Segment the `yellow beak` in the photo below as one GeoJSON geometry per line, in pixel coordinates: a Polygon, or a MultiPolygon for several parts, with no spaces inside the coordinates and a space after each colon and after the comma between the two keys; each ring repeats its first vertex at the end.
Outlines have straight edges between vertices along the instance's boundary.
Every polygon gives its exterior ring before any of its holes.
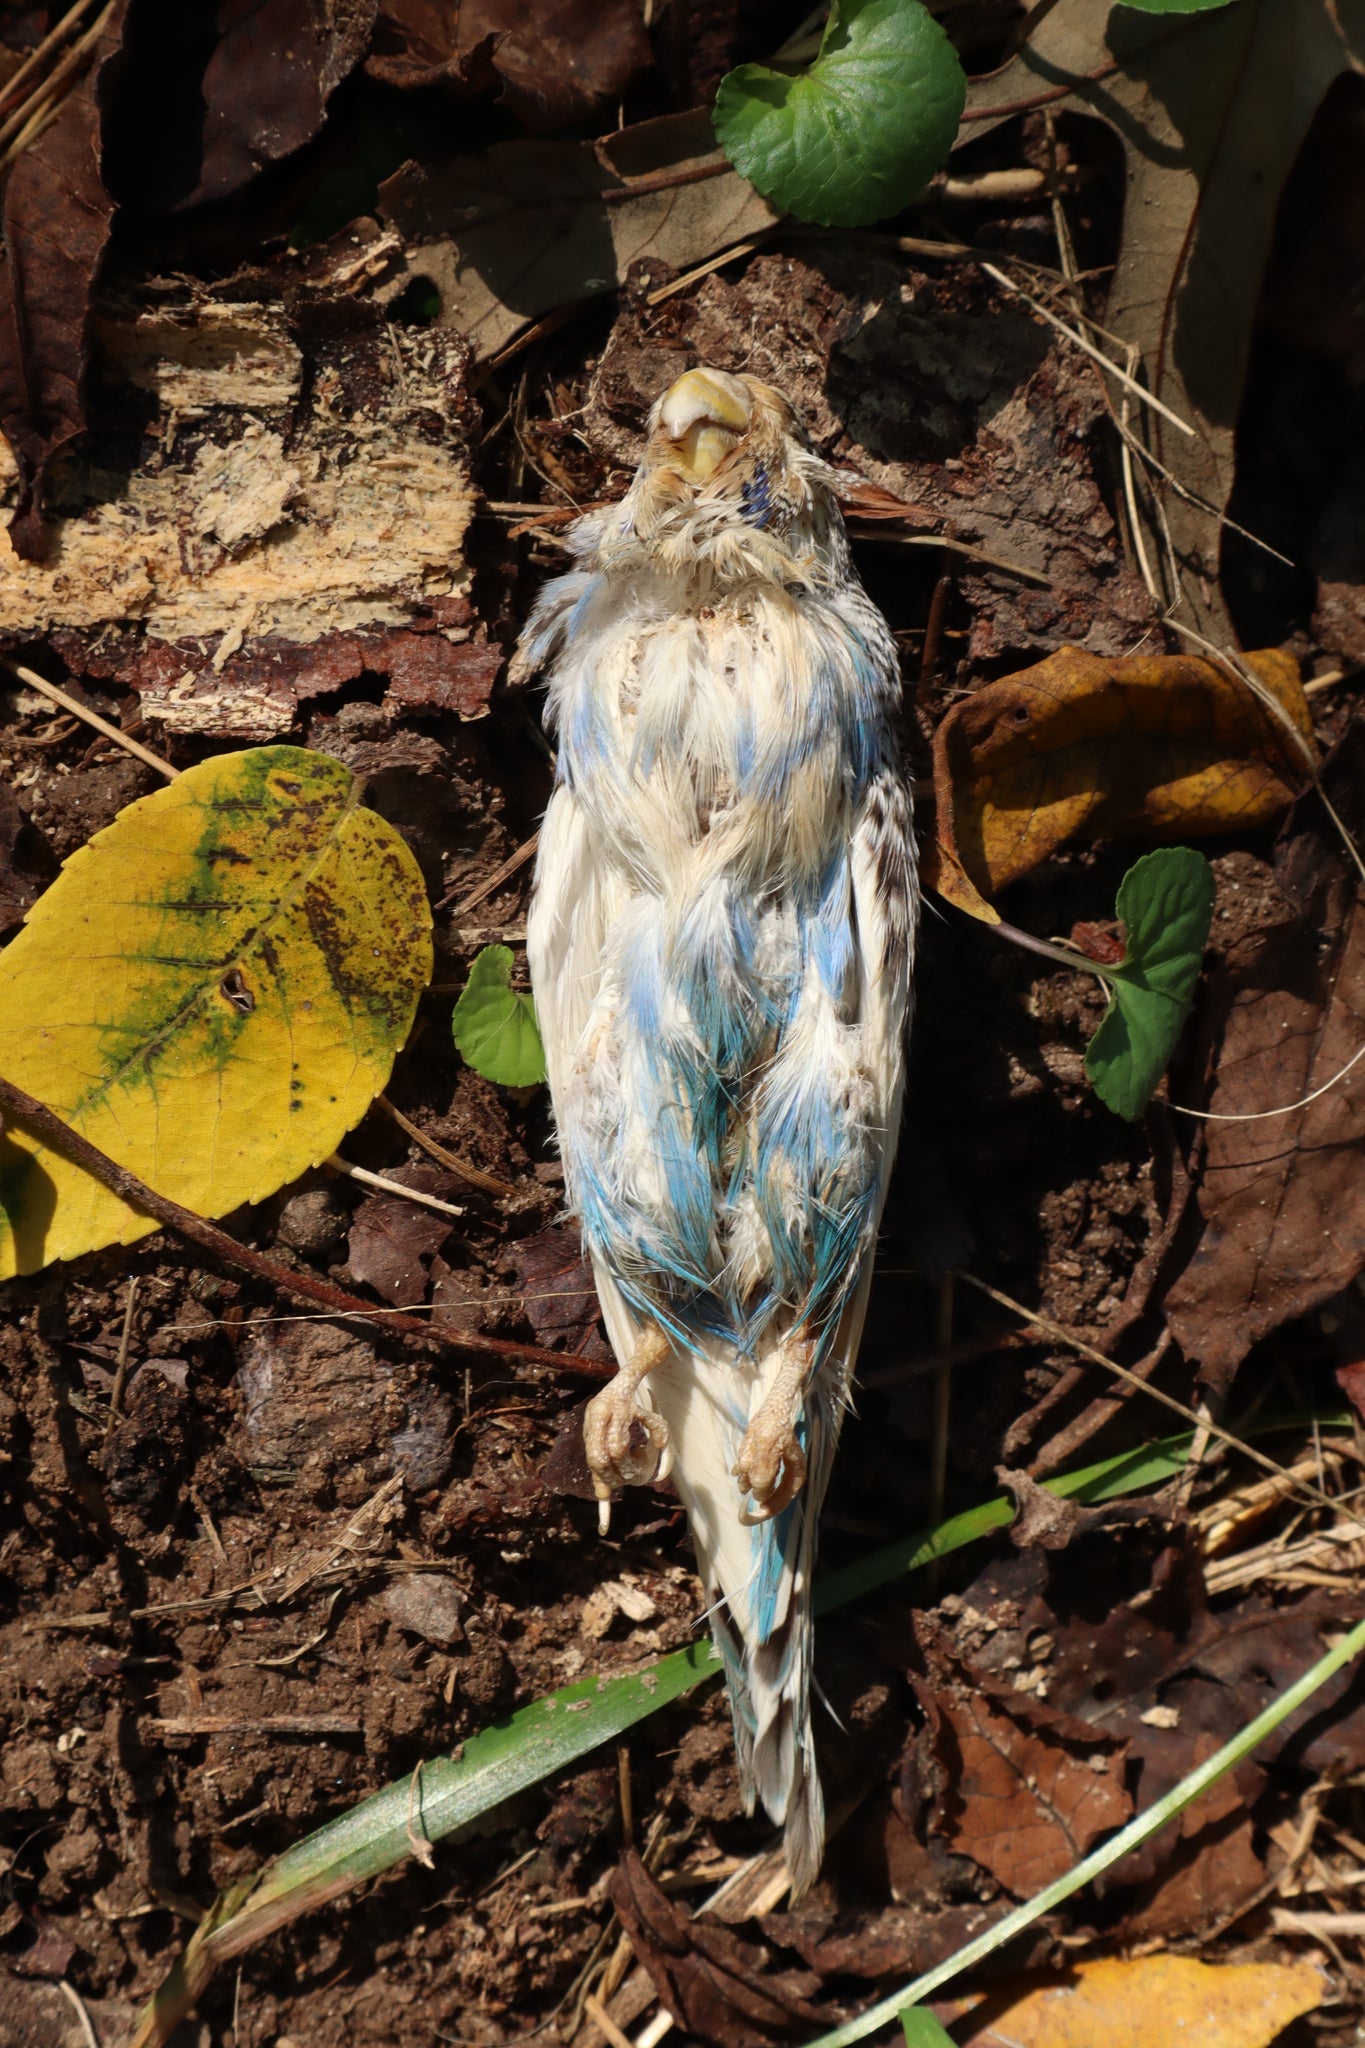
{"type": "Polygon", "coordinates": [[[690,480],[700,483],[707,481],[748,430],[752,415],[752,400],[742,381],[724,372],[698,368],[683,375],[666,393],[660,409],[660,424],[677,451],[678,466],[690,480]]]}

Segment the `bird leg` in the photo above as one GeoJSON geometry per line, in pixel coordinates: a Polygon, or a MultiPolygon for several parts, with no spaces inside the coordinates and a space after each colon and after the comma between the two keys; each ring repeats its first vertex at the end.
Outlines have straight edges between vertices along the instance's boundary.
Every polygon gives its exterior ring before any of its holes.
{"type": "Polygon", "coordinates": [[[742,1495],[751,1495],[755,1504],[754,1512],[741,1511],[741,1522],[751,1526],[773,1518],[782,1512],[798,1494],[806,1478],[807,1460],[796,1430],[810,1370],[813,1347],[809,1340],[787,1339],[779,1369],[758,1412],[749,1422],[734,1470],[742,1495]]]}
{"type": "Polygon", "coordinates": [[[609,1531],[611,1495],[615,1487],[647,1483],[659,1474],[670,1454],[669,1433],[663,1417],[641,1400],[639,1391],[647,1375],[670,1358],[670,1341],[656,1324],[642,1330],[630,1359],[620,1366],[614,1378],[590,1401],[584,1415],[583,1430],[586,1457],[599,1507],[599,1530],[604,1535],[609,1531]]]}

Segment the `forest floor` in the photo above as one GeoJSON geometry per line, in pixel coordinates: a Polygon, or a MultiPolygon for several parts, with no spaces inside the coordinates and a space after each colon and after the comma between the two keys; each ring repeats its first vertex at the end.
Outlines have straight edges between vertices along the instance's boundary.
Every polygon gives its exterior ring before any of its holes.
{"type": "MultiPolygon", "coordinates": [[[[196,57],[131,0],[121,61],[136,70],[159,34],[168,141],[105,126],[114,237],[79,289],[94,316],[86,437],[50,460],[42,541],[0,574],[3,650],[181,767],[236,746],[293,742],[340,756],[417,856],[435,912],[436,972],[386,1098],[423,1136],[492,1179],[473,1186],[376,1105],[345,1154],[460,1208],[457,1222],[319,1169],[224,1225],[246,1243],[374,1301],[430,1313],[436,1343],[313,1313],[164,1233],[8,1283],[0,1307],[0,2043],[82,2040],[69,1985],[105,2048],[122,2040],[216,1893],[360,1798],[572,1678],[635,1668],[698,1637],[701,1603],[681,1507],[668,1484],[627,1492],[600,1538],[577,1429],[608,1352],[563,1196],[544,1089],[499,1089],[459,1061],[449,1013],[482,945],[523,945],[533,837],[551,785],[537,690],[508,683],[505,660],[536,590],[564,564],[561,513],[623,491],[653,398],[695,362],[758,375],[788,393],[823,451],[921,516],[852,520],[857,565],[903,654],[907,769],[928,794],[934,728],[972,690],[1074,644],[1106,659],[1180,649],[1136,548],[1110,391],[1093,363],[981,267],[1056,271],[1059,203],[1086,306],[1099,319],[1124,228],[1124,166],[1112,133],[1073,112],[1020,111],[959,152],[946,188],[876,235],[744,222],[719,267],[647,253],[612,290],[563,287],[549,312],[505,292],[471,333],[412,223],[491,141],[534,152],[616,126],[571,104],[520,143],[515,92],[495,106],[390,32],[277,164],[154,204],[196,57]],[[266,543],[321,476],[360,478],[347,505],[295,519],[292,566],[266,543]],[[379,517],[396,518],[385,586],[345,579],[379,517]],[[461,1331],[563,1353],[563,1366],[462,1352],[461,1331]],[[416,447],[431,473],[403,513],[383,493],[416,447]]],[[[820,1620],[818,1737],[834,1827],[820,1883],[798,1907],[754,1884],[695,1946],[686,1915],[775,1840],[741,1809],[724,1693],[713,1682],[490,1815],[472,1832],[285,1929],[220,1973],[177,2039],[209,2048],[601,2040],[589,1993],[632,2035],[671,1983],[693,2037],[731,2048],[808,2039],[954,1951],[1205,1757],[1365,1614],[1364,1538],[1346,1503],[1365,1483],[1365,1202],[1359,1069],[1313,1123],[1256,1125],[1255,1160],[1170,1105],[1209,1103],[1235,1056],[1330,1034],[1349,1058],[1365,1016],[1359,894],[1312,791],[1264,827],[1204,840],[1218,888],[1206,970],[1169,1082],[1135,1124],[1098,1102],[1082,1063],[1105,993],[929,897],[921,936],[909,1100],[859,1374],[821,1529],[824,1572],[1016,1486],[1017,1525],[820,1620]],[[1109,1354],[1194,1414],[1260,1430],[1283,1483],[1207,1436],[1188,1481],[1120,1507],[1045,1513],[1029,1484],[1189,1426],[1102,1369],[1109,1354]],[[648,1929],[624,1937],[611,1890],[626,1841],[645,1854],[648,1929]]],[[[1301,665],[1327,784],[1349,827],[1365,827],[1356,667],[1365,654],[1362,95],[1344,87],[1317,122],[1248,333],[1230,509],[1278,558],[1225,530],[1214,607],[1245,648],[1282,647],[1301,665]]],[[[970,1980],[978,1992],[1091,1955],[1317,1962],[1324,1998],[1277,2041],[1349,2042],[1365,2015],[1365,1688],[1347,1674],[1171,1828],[970,1980]]],[[[6,671],[0,746],[0,911],[11,929],[69,856],[159,777],[6,671]]],[[[610,87],[630,123],[703,101],[729,62],[774,48],[800,9],[698,9],[684,99],[666,18],[610,87]]],[[[1007,892],[1006,916],[1037,935],[1105,923],[1134,848],[1098,841],[1060,850],[1007,892]]],[[[1012,10],[958,8],[976,71],[999,59],[1012,10]]],[[[1304,1069],[1286,1056],[1248,1108],[1295,1100],[1304,1069]]],[[[939,2007],[961,2041],[1000,2040],[963,2002],[939,2007]]],[[[43,25],[36,8],[10,21],[9,70],[43,25]]]]}

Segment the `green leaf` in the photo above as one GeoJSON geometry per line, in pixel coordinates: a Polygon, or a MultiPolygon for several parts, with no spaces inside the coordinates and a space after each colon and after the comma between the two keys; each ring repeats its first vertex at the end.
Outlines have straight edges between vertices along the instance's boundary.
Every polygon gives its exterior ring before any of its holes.
{"type": "Polygon", "coordinates": [[[955,2048],[952,2038],[931,2012],[922,2007],[904,2009],[900,2015],[907,2048],[955,2048]]]}
{"type": "Polygon", "coordinates": [[[1187,848],[1165,848],[1145,855],[1124,875],[1115,905],[1127,939],[1123,962],[1100,970],[1113,987],[1112,999],[1086,1053],[1085,1068],[1098,1096],[1116,1113],[1131,1121],[1141,1115],[1168,1063],[1190,1009],[1211,922],[1214,891],[1212,872],[1205,857],[1187,848]]]}
{"type": "Polygon", "coordinates": [[[756,64],[741,65],[722,79],[712,116],[721,147],[740,172],[771,202],[801,218],[824,225],[853,226],[871,223],[898,212],[918,193],[945,159],[954,141],[965,98],[966,78],[948,37],[919,0],[835,0],[818,57],[807,71],[793,76],[756,64]]]}
{"type": "Polygon", "coordinates": [[[508,947],[496,945],[484,948],[473,961],[467,985],[454,1007],[452,1026],[455,1045],[468,1064],[486,1078],[505,1086],[533,1086],[546,1080],[544,1053],[531,996],[511,990],[510,982],[514,956],[508,947]]]}

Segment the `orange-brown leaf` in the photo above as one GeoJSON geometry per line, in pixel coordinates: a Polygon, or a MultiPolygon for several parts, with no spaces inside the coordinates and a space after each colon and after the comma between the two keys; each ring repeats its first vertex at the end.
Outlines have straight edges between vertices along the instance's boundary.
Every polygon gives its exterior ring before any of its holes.
{"type": "Polygon", "coordinates": [[[1002,1987],[978,2007],[963,2048],[1112,2048],[1169,2048],[1174,2041],[1197,2043],[1199,2048],[1268,2048],[1292,2020],[1320,2005],[1325,1987],[1319,1971],[1310,1963],[1212,1966],[1182,1957],[1155,1955],[1131,1961],[1112,1959],[1079,1963],[1062,1978],[1026,1978],[1002,1987]]]}
{"type": "MultiPolygon", "coordinates": [[[[1024,671],[983,686],[951,709],[934,736],[937,845],[928,854],[925,880],[941,894],[984,922],[999,921],[987,898],[1073,840],[1129,837],[1161,843],[1242,830],[1270,821],[1302,787],[1305,772],[1291,736],[1244,682],[1213,662],[1190,656],[1135,657],[1107,660],[1069,646],[1024,671]]],[[[1274,648],[1245,658],[1311,748],[1311,721],[1296,663],[1274,648]]]]}
{"type": "Polygon", "coordinates": [[[1017,1719],[987,1693],[953,1689],[939,1694],[936,1703],[942,1719],[942,1755],[954,1778],[945,1802],[944,1827],[950,1847],[976,1861],[1017,1897],[1026,1897],[1065,1874],[1101,1836],[1129,1819],[1133,1804],[1123,1785],[1124,1757],[1120,1749],[1062,1717],[1033,1716],[1040,1724],[1032,1727],[1023,1717],[1025,1702],[1017,1719]],[[1061,1739],[1062,1731],[1083,1738],[1077,1743],[1061,1739]]]}

